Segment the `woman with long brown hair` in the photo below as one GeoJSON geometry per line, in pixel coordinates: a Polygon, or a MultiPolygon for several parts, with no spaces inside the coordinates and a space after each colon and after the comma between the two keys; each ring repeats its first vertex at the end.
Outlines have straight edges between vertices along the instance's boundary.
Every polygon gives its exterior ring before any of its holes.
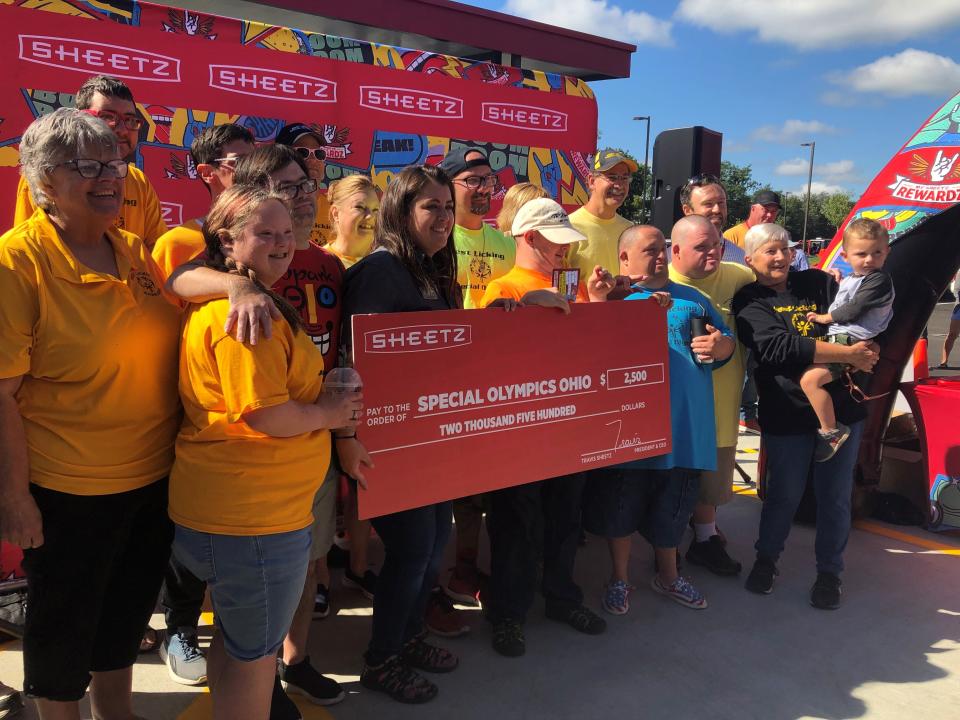
{"type": "MultiPolygon", "coordinates": [[[[462,307],[452,235],[454,220],[453,186],[442,170],[428,166],[408,167],[391,180],[382,202],[373,252],[347,271],[344,304],[344,349],[350,356],[350,317],[355,314],[406,312],[454,309],[462,307]]],[[[451,529],[451,502],[445,502],[374,518],[371,522],[384,544],[385,556],[375,593],[372,635],[360,681],[365,687],[386,693],[403,703],[423,703],[437,696],[437,686],[419,674],[417,670],[439,673],[455,670],[459,660],[447,650],[426,644],[423,620],[426,605],[437,578],[441,560],[451,529]]],[[[358,467],[353,458],[365,453],[355,433],[335,433],[337,448],[345,468],[358,467]]]]}

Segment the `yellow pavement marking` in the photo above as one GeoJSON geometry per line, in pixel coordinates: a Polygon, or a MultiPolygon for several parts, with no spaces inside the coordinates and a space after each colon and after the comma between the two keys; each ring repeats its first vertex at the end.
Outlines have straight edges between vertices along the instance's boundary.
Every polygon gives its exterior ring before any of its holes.
{"type": "Polygon", "coordinates": [[[960,548],[895,530],[871,521],[860,520],[854,522],[854,527],[875,534],[919,547],[937,554],[960,556],[960,548]]]}
{"type": "Polygon", "coordinates": [[[738,453],[755,454],[759,454],[759,448],[743,448],[737,450],[738,453]]]}

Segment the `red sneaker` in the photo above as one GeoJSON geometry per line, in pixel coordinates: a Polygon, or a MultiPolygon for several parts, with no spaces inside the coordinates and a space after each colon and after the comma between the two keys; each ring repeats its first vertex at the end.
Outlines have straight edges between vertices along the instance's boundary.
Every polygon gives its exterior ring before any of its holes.
{"type": "Polygon", "coordinates": [[[457,602],[473,606],[479,604],[480,582],[479,573],[476,566],[455,566],[444,590],[448,597],[457,602]]]}
{"type": "Polygon", "coordinates": [[[425,617],[425,624],[427,629],[436,636],[453,638],[461,636],[470,632],[470,627],[464,619],[464,613],[456,609],[450,599],[443,592],[435,591],[431,594],[425,617]]]}

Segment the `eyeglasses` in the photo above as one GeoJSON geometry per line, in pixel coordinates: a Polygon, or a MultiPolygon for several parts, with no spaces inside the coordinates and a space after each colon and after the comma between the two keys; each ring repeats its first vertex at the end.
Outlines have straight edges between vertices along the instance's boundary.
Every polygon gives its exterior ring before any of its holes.
{"type": "Polygon", "coordinates": [[[304,147],[293,148],[300,156],[306,160],[312,157],[319,161],[324,161],[326,158],[326,151],[322,148],[313,149],[304,147]]]}
{"type": "Polygon", "coordinates": [[[628,184],[632,179],[632,174],[622,174],[618,175],[614,174],[597,173],[598,176],[605,178],[609,182],[613,184],[628,184]]]}
{"type": "Polygon", "coordinates": [[[97,110],[87,109],[87,113],[102,120],[111,128],[115,128],[121,125],[127,129],[132,130],[138,130],[143,126],[143,121],[139,116],[131,114],[121,116],[120,114],[107,110],[97,110]]]}
{"type": "Polygon", "coordinates": [[[301,194],[309,195],[317,191],[318,187],[317,181],[312,179],[305,179],[299,183],[276,187],[275,191],[288,200],[293,200],[301,194]]]}
{"type": "Polygon", "coordinates": [[[105,169],[109,169],[109,174],[121,179],[127,176],[129,168],[128,164],[124,161],[119,159],[106,162],[105,163],[95,159],[77,159],[68,161],[59,164],[69,167],[86,179],[93,179],[101,177],[105,169]]]}
{"type": "Polygon", "coordinates": [[[483,177],[475,175],[452,181],[475,191],[483,187],[493,189],[499,188],[501,183],[497,176],[491,174],[483,177]]]}

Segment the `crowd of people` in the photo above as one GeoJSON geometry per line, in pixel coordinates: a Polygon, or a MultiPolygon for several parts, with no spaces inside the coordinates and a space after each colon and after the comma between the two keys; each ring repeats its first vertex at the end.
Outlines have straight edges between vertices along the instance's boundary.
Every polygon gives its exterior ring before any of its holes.
{"type": "Polygon", "coordinates": [[[372,599],[373,615],[360,684],[406,704],[430,701],[439,689],[426,675],[455,671],[458,657],[427,639],[466,631],[451,601],[483,604],[495,652],[512,658],[526,653],[525,620],[539,588],[547,618],[591,636],[605,633],[608,621],[588,607],[574,571],[582,529],[606,540],[611,570],[598,603],[611,617],[627,613],[634,586],[628,572],[634,532],[654,548],[653,591],[689,609],[707,608],[707,598],[681,570],[682,560],[720,576],[738,576],[743,564],[730,556],[717,516],[731,499],[739,426],[759,427],[768,454],[766,491],[747,591],[770,594],[794,514],[809,480],[817,491],[816,574],[809,602],[819,609],[839,608],[855,458],[865,415],[863,377],[879,359],[876,338],[889,321],[894,288],[883,270],[887,233],[872,220],[853,221],[844,234],[844,252],[854,272],[847,278],[797,266],[794,242],[776,220],[780,199],[768,190],[758,194],[745,226],[727,234],[726,190],[716,176],[694,176],[681,190],[683,215],[667,240],[657,227],[633,224],[618,214],[638,166],[618,151],[603,149],[591,158],[587,204],[570,215],[541,188],[526,182],[507,189],[495,228],[485,221],[500,183],[483,149],[455,148],[436,166],[411,166],[394,175],[382,196],[368,177],[352,174],[333,183],[324,195],[324,138],[308,124],[287,125],[274,143],[257,146],[247,128],[230,123],[204,129],[189,150],[211,204],[205,216],[167,230],[150,182],[127,160],[142,122],[127,86],[102,75],[83,83],[74,109],[59,109],[32,122],[19,144],[22,179],[13,226],[0,240],[0,531],[23,550],[28,583],[24,690],[45,720],[76,720],[87,689],[96,719],[133,719],[131,669],[140,650],[158,643],[172,678],[184,684],[209,684],[216,718],[300,718],[288,692],[328,705],[345,699],[343,687],[314,668],[306,651],[313,621],[329,613],[330,568],[339,505],[350,550],[343,583],[372,599]],[[570,303],[651,300],[666,308],[673,452],[645,460],[536,482],[360,521],[356,505],[374,463],[363,444],[361,385],[325,382],[332,368],[350,365],[352,315],[462,309],[520,312],[530,304],[570,313],[570,303]],[[218,628],[208,651],[199,646],[197,624],[208,591],[218,628]],[[371,526],[384,546],[379,574],[367,563],[371,526]],[[455,565],[448,579],[439,574],[455,518],[455,565]],[[146,625],[159,600],[167,626],[160,639],[146,625]],[[489,538],[489,574],[478,568],[484,517],[489,538]],[[680,556],[688,525],[694,538],[680,556]]]}

